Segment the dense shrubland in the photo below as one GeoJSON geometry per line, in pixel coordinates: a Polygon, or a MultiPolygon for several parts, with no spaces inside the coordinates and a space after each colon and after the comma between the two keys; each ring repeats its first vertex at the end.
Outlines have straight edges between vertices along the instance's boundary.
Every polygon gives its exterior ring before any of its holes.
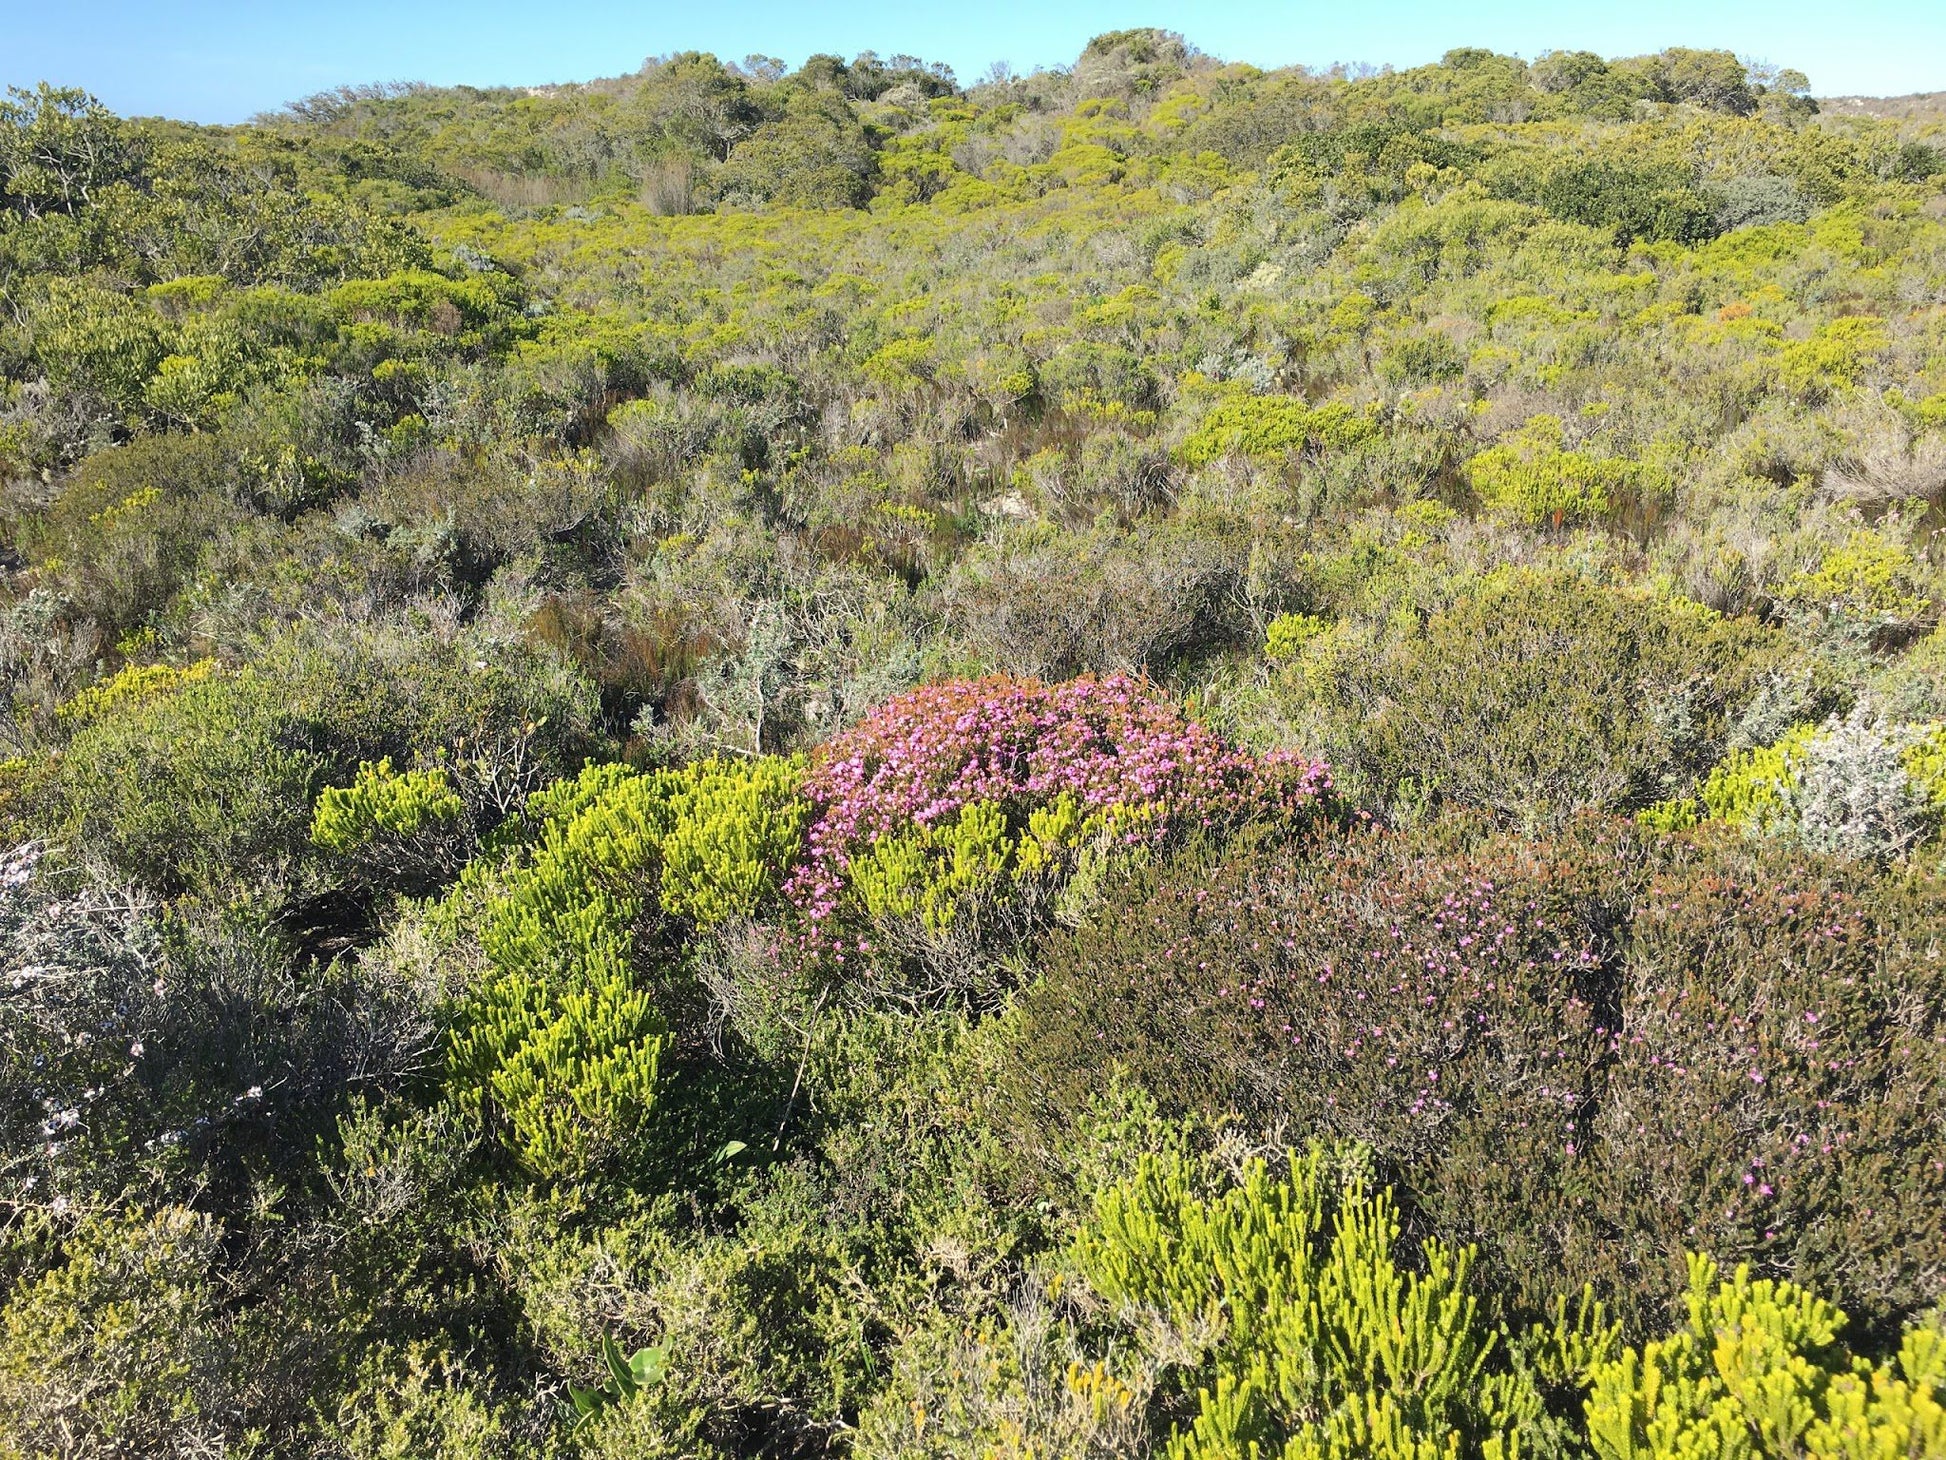
{"type": "Polygon", "coordinates": [[[233,129],[116,118],[81,92],[19,89],[0,112],[0,1356],[0,1454],[414,1456],[1920,1457],[1946,1454],[1946,633],[1934,530],[1946,501],[1946,121],[1919,105],[1820,114],[1803,76],[1692,49],[1634,58],[1458,52],[1411,72],[1265,72],[1146,29],[1098,36],[1072,67],[969,85],[918,59],[665,56],[622,79],[539,89],[344,87],[233,129]]]}

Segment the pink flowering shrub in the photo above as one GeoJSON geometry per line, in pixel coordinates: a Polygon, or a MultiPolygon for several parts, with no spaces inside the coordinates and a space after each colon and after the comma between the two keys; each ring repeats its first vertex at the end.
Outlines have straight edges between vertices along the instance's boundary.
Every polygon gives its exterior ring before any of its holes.
{"type": "Polygon", "coordinates": [[[1624,827],[1593,822],[1544,843],[1497,839],[1464,850],[1449,833],[1322,835],[1292,847],[1244,835],[1217,851],[1160,865],[1126,881],[1087,925],[1053,942],[1021,1004],[1004,1068],[1023,1146],[1071,1126],[1117,1066],[1172,1110],[1242,1114],[1259,1128],[1361,1141],[1411,1195],[1418,1221],[1480,1244],[1484,1277],[1521,1308],[1591,1283],[1632,1330],[1658,1330],[1692,1249],[1832,1292],[1863,1323],[1893,1326],[1938,1300],[1946,1255],[1946,915],[1936,884],[1902,874],[1863,875],[1854,864],[1808,864],[1766,846],[1648,842],[1624,827]]]}
{"type": "Polygon", "coordinates": [[[927,685],[889,701],[819,752],[805,788],[813,807],[804,858],[785,890],[803,920],[805,948],[841,962],[871,949],[863,924],[886,909],[912,914],[936,929],[951,924],[963,895],[1009,881],[1059,879],[1090,846],[1156,846],[1191,830],[1227,828],[1258,817],[1305,817],[1329,796],[1328,768],[1288,755],[1257,756],[1231,746],[1137,679],[1115,675],[1052,684],[1001,677],[927,685]]]}

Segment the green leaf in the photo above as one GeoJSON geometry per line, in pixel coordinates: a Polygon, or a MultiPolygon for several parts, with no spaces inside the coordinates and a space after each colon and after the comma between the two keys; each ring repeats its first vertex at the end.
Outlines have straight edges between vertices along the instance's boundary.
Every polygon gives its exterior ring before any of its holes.
{"type": "Polygon", "coordinates": [[[660,1383],[666,1374],[667,1356],[665,1348],[659,1345],[640,1349],[629,1359],[632,1378],[638,1386],[645,1387],[660,1383]]]}
{"type": "Polygon", "coordinates": [[[631,1395],[637,1386],[628,1361],[612,1337],[604,1334],[602,1340],[603,1357],[620,1393],[624,1397],[631,1395]]]}

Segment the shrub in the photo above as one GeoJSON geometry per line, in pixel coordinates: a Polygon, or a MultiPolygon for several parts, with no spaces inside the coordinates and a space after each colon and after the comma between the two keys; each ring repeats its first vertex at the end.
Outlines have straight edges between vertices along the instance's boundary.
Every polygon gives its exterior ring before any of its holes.
{"type": "Polygon", "coordinates": [[[1316,616],[1299,612],[1279,615],[1267,625],[1264,653],[1267,659],[1274,664],[1292,660],[1306,643],[1317,637],[1326,627],[1325,621],[1316,616]]]}
{"type": "Polygon", "coordinates": [[[139,1145],[161,1133],[126,1107],[141,1104],[137,1069],[159,1022],[162,942],[153,906],[147,898],[60,869],[37,843],[26,843],[0,855],[0,984],[8,991],[0,1010],[0,1132],[8,1185],[23,1198],[38,1190],[52,1201],[74,1186],[119,1184],[113,1174],[139,1145]]]}
{"type": "Polygon", "coordinates": [[[1491,1321],[1467,1280],[1470,1253],[1435,1240],[1403,1239],[1390,1193],[1371,1184],[1368,1155],[1354,1148],[1260,1157],[1234,1142],[1203,1150],[1195,1133],[1141,1121],[1093,1133],[1116,1167],[1088,1196],[1071,1240],[1017,1277],[970,1317],[931,1315],[894,1350],[892,1383],[860,1418],[858,1452],[869,1456],[1152,1454],[1185,1457],[1274,1454],[1321,1457],[1579,1453],[1569,1415],[1589,1367],[1614,1350],[1614,1335],[1593,1303],[1556,1303],[1537,1326],[1510,1330],[1491,1321]]]}
{"type": "Polygon", "coordinates": [[[1555,1190],[1554,1210],[1573,1209],[1579,1138],[1615,1013],[1608,937],[1630,874],[1610,856],[1505,846],[1476,857],[1427,855],[1406,842],[1365,833],[1284,852],[1248,837],[1221,855],[1193,851],[1172,867],[1139,873],[1109,892],[1094,921],[1046,949],[1043,980],[1020,1000],[1011,1090],[1031,1130],[1056,1130],[1086,1104],[1106,1069],[1120,1066],[1168,1110],[1240,1114],[1255,1127],[1283,1126],[1302,1136],[1363,1142],[1400,1171],[1434,1226],[1480,1241],[1495,1285],[1513,1281],[1539,1301],[1552,1290],[1549,1244],[1529,1219],[1509,1220],[1536,1189],[1555,1190]]]}
{"type": "Polygon", "coordinates": [[[1755,625],[1595,586],[1570,575],[1514,571],[1496,574],[1431,616],[1419,635],[1394,629],[1391,642],[1369,648],[1339,639],[1335,656],[1303,656],[1278,685],[1297,710],[1325,723],[1320,749],[1382,805],[1409,778],[1444,802],[1532,828],[1556,825],[1580,810],[1636,810],[1699,778],[1718,757],[1739,711],[1755,694],[1782,650],[1773,637],[1755,625]]]}
{"type": "Polygon", "coordinates": [[[1777,368],[1785,389],[1815,404],[1860,385],[1873,356],[1882,353],[1891,345],[1884,320],[1875,316],[1842,316],[1817,324],[1808,338],[1787,343],[1779,353],[1777,368]]]}
{"type": "Polygon", "coordinates": [[[1393,343],[1379,363],[1379,374],[1389,383],[1395,385],[1421,385],[1434,382],[1459,379],[1465,374],[1466,357],[1459,347],[1446,334],[1434,332],[1405,338],[1393,343]]]}
{"type": "Polygon", "coordinates": [[[231,1433],[242,1375],[227,1346],[218,1290],[209,1273],[222,1233],[209,1218],[176,1206],[88,1220],[74,1232],[60,1265],[16,1289],[0,1320],[0,1434],[30,1457],[123,1457],[192,1449],[220,1454],[242,1436],[231,1433]]]}
{"type": "Polygon", "coordinates": [[[120,705],[203,681],[213,676],[219,668],[214,660],[206,658],[181,667],[160,663],[126,666],[109,679],[83,689],[56,709],[57,719],[70,725],[85,723],[120,705]]]}
{"type": "Polygon", "coordinates": [[[60,833],[89,855],[167,895],[229,887],[266,877],[283,878],[303,852],[312,796],[329,772],[329,762],[291,708],[287,686],[252,671],[183,685],[171,692],[123,700],[82,724],[60,759],[43,768],[39,790],[60,833]]]}
{"type": "Polygon", "coordinates": [[[1608,517],[1637,486],[1642,471],[1633,463],[1565,449],[1563,424],[1557,416],[1536,416],[1504,442],[1475,455],[1466,466],[1474,489],[1488,509],[1507,513],[1525,524],[1538,526],[1599,521],[1608,517]]]}
{"type": "Polygon", "coordinates": [[[352,850],[385,833],[409,837],[427,828],[456,820],[465,809],[443,768],[395,773],[389,758],[362,763],[351,787],[326,789],[313,809],[312,842],[336,850],[352,850]]]}
{"type": "Polygon", "coordinates": [[[1304,450],[1344,448],[1375,437],[1380,429],[1370,414],[1356,412],[1338,402],[1310,408],[1301,400],[1286,396],[1253,396],[1233,387],[1223,393],[1177,450],[1177,456],[1186,466],[1204,466],[1232,454],[1270,462],[1280,462],[1304,450]]]}
{"type": "Polygon", "coordinates": [[[1815,568],[1798,573],[1785,583],[1778,597],[1787,611],[1826,633],[1855,640],[1871,640],[1909,633],[1931,606],[1918,581],[1918,567],[1909,547],[1869,528],[1854,533],[1843,546],[1830,550],[1815,568]]]}
{"type": "Polygon", "coordinates": [[[460,1011],[449,1043],[449,1080],[462,1107],[480,1117],[527,1169],[545,1180],[562,1180],[654,1157],[657,1148],[649,1122],[658,1101],[670,1031],[646,975],[642,924],[656,910],[705,926],[760,910],[796,853],[806,810],[795,794],[799,769],[788,761],[714,762],[643,775],[615,765],[593,766],[529,800],[530,840],[502,870],[480,862],[455,894],[454,916],[477,904],[488,974],[460,1011]]]}
{"type": "Polygon", "coordinates": [[[1240,606],[1253,591],[1251,547],[1236,534],[1221,531],[1142,528],[1123,539],[1104,532],[1027,541],[992,555],[970,555],[957,566],[943,593],[949,622],[978,662],[1004,672],[1052,679],[1084,673],[1170,674],[1228,648],[1243,648],[1262,630],[1240,606]]]}
{"type": "Polygon", "coordinates": [[[22,522],[21,540],[82,613],[99,620],[113,635],[166,613],[209,547],[235,529],[243,514],[235,500],[238,467],[215,436],[147,436],[91,455],[77,467],[51,502],[22,522]]]}
{"type": "Polygon", "coordinates": [[[861,931],[875,913],[915,914],[939,927],[951,922],[963,894],[1003,878],[1056,878],[1071,872],[1083,846],[1099,838],[1123,846],[1154,846],[1191,829],[1223,829],[1256,816],[1300,818],[1317,807],[1330,789],[1326,768],[1285,756],[1259,761],[1187,719],[1140,681],[1116,676],[1055,684],[1001,679],[935,684],[889,701],[819,752],[806,788],[815,812],[806,837],[806,857],[785,890],[806,925],[804,947],[840,965],[871,950],[861,931]]]}
{"type": "Polygon", "coordinates": [[[805,772],[802,760],[772,757],[750,762],[708,762],[687,769],[671,827],[660,843],[660,892],[663,910],[706,929],[734,918],[751,918],[763,911],[799,852],[810,807],[798,792],[805,772]]]}
{"type": "Polygon", "coordinates": [[[1939,725],[1891,725],[1868,706],[1860,706],[1842,720],[1834,716],[1821,727],[1797,726],[1773,745],[1736,751],[1712,771],[1700,791],[1700,800],[1671,801],[1642,813],[1646,823],[1675,831],[1695,825],[1706,816],[1752,835],[1773,837],[1814,851],[1882,862],[1900,857],[1935,835],[1946,806],[1946,762],[1939,725]]]}
{"type": "Polygon", "coordinates": [[[1872,1343],[1937,1300],[1937,1275],[1946,1256],[1946,1167],[1932,1151],[1946,1132],[1939,1109],[1946,1082],[1946,1041],[1932,884],[1905,873],[1862,877],[1855,866],[1735,843],[1680,852],[1636,902],[1622,949],[1619,1034],[1590,1114],[1592,1203],[1601,1221],[1578,1269],[1605,1285],[1677,1277],[1677,1256],[1685,1247],[1819,1289],[1851,1310],[1872,1343]]]}
{"type": "Polygon", "coordinates": [[[1926,735],[1922,728],[1890,726],[1864,706],[1842,720],[1834,720],[1808,742],[1794,795],[1798,838],[1811,850],[1883,861],[1901,855],[1930,834],[1937,821],[1932,797],[1910,772],[1926,735]]]}
{"type": "MultiPolygon", "coordinates": [[[[1545,1399],[1532,1368],[1517,1369],[1468,1287],[1473,1250],[1427,1239],[1406,1269],[1399,1261],[1400,1228],[1390,1194],[1340,1177],[1315,1148],[1277,1176],[1261,1157],[1245,1161],[1234,1181],[1210,1190],[1181,1158],[1147,1156],[1129,1181],[1102,1194],[1073,1244],[1072,1261],[1124,1324],[1157,1323],[1193,1359],[1185,1384],[1196,1388],[1187,1418],[1167,1436],[1165,1453],[1177,1460],[1268,1454],[1316,1457],[1516,1454],[1547,1429],[1545,1399]]],[[[1613,1335],[1586,1317],[1577,1325],[1556,1321],[1546,1379],[1573,1386],[1605,1354],[1613,1335]]]]}
{"type": "Polygon", "coordinates": [[[1838,1296],[1874,1331],[1933,1302],[1927,1277],[1946,1256],[1946,1164],[1936,1160],[1946,1049],[1925,882],[1896,875],[1847,893],[1845,864],[1792,869],[1790,857],[1739,841],[1645,847],[1623,833],[1590,829],[1549,846],[1494,840],[1466,853],[1433,841],[1362,833],[1285,851],[1253,839],[1135,874],[1109,891],[1092,925],[1051,940],[1041,982],[1022,995],[1010,1032],[1009,1101],[1029,1149],[1082,1112],[1107,1070],[1119,1067],[1170,1110],[1242,1114],[1253,1126],[1367,1143],[1410,1195],[1416,1221],[1480,1246],[1483,1278],[1528,1312],[1590,1281],[1634,1332],[1654,1329],[1690,1248],[1752,1262],[1838,1296]]]}
{"type": "Polygon", "coordinates": [[[666,1030],[647,989],[634,976],[632,953],[652,848],[651,815],[663,809],[647,779],[591,769],[575,784],[582,804],[537,805],[539,840],[532,854],[508,870],[504,890],[488,898],[479,935],[491,970],[460,1011],[451,1039],[448,1070],[461,1106],[484,1117],[521,1162],[541,1178],[569,1177],[616,1159],[641,1139],[656,1093],[666,1030]]]}
{"type": "Polygon", "coordinates": [[[507,1411],[486,1391],[480,1376],[468,1373],[466,1365],[452,1355],[412,1348],[400,1353],[388,1347],[363,1358],[355,1383],[337,1400],[336,1411],[320,1427],[322,1439],[347,1460],[496,1460],[516,1454],[507,1411]]]}
{"type": "Polygon", "coordinates": [[[1924,1455],[1946,1451],[1946,1330],[1934,1324],[1906,1332],[1894,1363],[1876,1365],[1849,1352],[1838,1337],[1847,1322],[1843,1312],[1791,1283],[1753,1278],[1747,1265],[1719,1283],[1717,1266],[1704,1257],[1692,1256],[1685,1304],[1689,1322],[1668,1339],[1597,1362],[1586,1408],[1589,1438],[1600,1460],[1634,1460],[1638,1456],[1737,1454],[1827,1457],[1924,1455]]]}
{"type": "Polygon", "coordinates": [[[361,763],[389,757],[412,762],[444,751],[451,788],[484,814],[513,809],[527,792],[585,752],[592,709],[586,689],[535,657],[501,648],[492,660],[476,658],[468,646],[429,646],[384,633],[333,640],[286,638],[250,670],[150,684],[140,695],[121,691],[82,715],[63,755],[38,769],[28,790],[48,823],[89,855],[167,895],[271,884],[302,896],[313,850],[309,836],[315,797],[333,780],[351,780],[361,763]]]}

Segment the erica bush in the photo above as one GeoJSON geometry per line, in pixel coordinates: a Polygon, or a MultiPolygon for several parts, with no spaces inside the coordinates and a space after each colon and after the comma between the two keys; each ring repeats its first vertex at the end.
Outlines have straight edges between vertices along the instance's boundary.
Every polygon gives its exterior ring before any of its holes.
{"type": "Polygon", "coordinates": [[[935,684],[892,699],[819,752],[805,790],[814,807],[803,860],[785,890],[804,922],[804,947],[841,965],[873,951],[869,928],[875,913],[903,912],[940,929],[954,921],[968,896],[1025,880],[1059,879],[1073,871],[1085,847],[1156,847],[1189,831],[1226,829],[1258,816],[1304,817],[1320,805],[1331,788],[1327,768],[1289,756],[1258,757],[1232,747],[1161,698],[1146,681],[1114,675],[1055,684],[1001,678],[935,684]]]}
{"type": "Polygon", "coordinates": [[[1654,1327],[1683,1280],[1683,1252],[1694,1248],[1832,1291],[1869,1330],[1927,1306],[1946,1267],[1945,1032],[1939,1021],[1941,971],[1924,953],[1939,926],[1916,882],[1866,882],[1835,866],[1790,870],[1739,844],[1642,843],[1603,824],[1546,844],[1500,841],[1460,851],[1382,835],[1326,836],[1294,849],[1251,838],[1127,878],[1091,926],[1057,940],[1016,1018],[1013,1105],[1030,1131],[1074,1119],[1115,1064],[1173,1108],[1217,1115],[1233,1108],[1266,1129],[1367,1142],[1398,1176],[1422,1223],[1480,1246],[1487,1276],[1520,1307],[1592,1280],[1632,1328],[1654,1327]]]}

